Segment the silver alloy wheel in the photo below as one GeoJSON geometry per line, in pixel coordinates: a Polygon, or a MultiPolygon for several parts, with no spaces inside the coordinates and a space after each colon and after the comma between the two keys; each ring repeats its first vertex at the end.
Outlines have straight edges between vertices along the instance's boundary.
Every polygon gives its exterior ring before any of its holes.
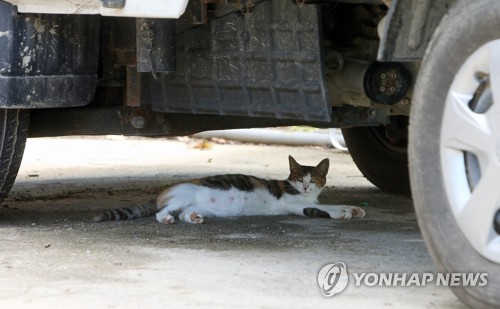
{"type": "Polygon", "coordinates": [[[500,263],[500,236],[495,230],[494,219],[500,207],[500,40],[493,40],[481,46],[471,55],[461,67],[455,77],[447,94],[441,129],[440,149],[441,163],[443,173],[444,185],[452,212],[459,227],[473,248],[482,256],[496,263],[500,263]]]}

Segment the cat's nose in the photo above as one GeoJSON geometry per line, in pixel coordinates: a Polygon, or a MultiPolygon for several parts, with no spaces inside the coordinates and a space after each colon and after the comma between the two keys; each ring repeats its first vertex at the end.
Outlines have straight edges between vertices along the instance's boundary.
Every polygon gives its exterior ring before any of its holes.
{"type": "Polygon", "coordinates": [[[308,185],[306,184],[303,185],[304,190],[306,190],[308,187],[308,185]]]}

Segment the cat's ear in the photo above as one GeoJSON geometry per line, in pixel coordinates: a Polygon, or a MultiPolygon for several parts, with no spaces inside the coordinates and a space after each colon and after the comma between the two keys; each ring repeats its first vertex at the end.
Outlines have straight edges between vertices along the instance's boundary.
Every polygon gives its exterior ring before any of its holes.
{"type": "Polygon", "coordinates": [[[328,158],[324,158],[315,168],[315,170],[319,172],[321,174],[325,176],[327,175],[329,167],[329,160],[328,158]]]}
{"type": "Polygon", "coordinates": [[[290,172],[292,173],[296,173],[300,171],[301,167],[291,155],[289,155],[289,160],[290,172]]]}

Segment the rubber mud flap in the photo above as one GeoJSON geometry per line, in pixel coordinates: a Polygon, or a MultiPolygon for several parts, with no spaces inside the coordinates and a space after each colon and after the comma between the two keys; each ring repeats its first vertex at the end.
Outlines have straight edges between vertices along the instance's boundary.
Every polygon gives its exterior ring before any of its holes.
{"type": "Polygon", "coordinates": [[[85,106],[93,99],[97,82],[99,31],[99,17],[93,15],[31,14],[33,13],[18,14],[16,7],[6,2],[0,1],[0,66],[0,108],[43,108],[85,106]]]}
{"type": "Polygon", "coordinates": [[[233,12],[211,21],[208,25],[188,28],[182,31],[177,30],[177,72],[172,74],[160,74],[158,78],[149,77],[150,97],[154,110],[162,112],[226,115],[275,118],[325,122],[331,122],[331,111],[324,77],[320,35],[320,12],[316,5],[297,5],[295,1],[283,0],[257,2],[253,12],[243,15],[239,12],[233,12]]]}

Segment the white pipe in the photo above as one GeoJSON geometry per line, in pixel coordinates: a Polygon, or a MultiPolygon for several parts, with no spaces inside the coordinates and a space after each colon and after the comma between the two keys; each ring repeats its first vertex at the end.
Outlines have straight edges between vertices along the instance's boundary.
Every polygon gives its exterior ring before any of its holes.
{"type": "Polygon", "coordinates": [[[344,151],[348,151],[344,138],[340,129],[329,129],[329,135],[331,143],[332,146],[337,149],[344,151]]]}
{"type": "Polygon", "coordinates": [[[328,133],[324,132],[287,132],[278,130],[266,129],[256,129],[245,129],[223,130],[208,131],[195,134],[192,137],[205,138],[213,138],[215,137],[246,142],[272,144],[282,144],[300,146],[298,145],[325,146],[334,146],[335,148],[342,149],[343,136],[340,140],[335,132],[331,133],[334,129],[328,133]]]}

